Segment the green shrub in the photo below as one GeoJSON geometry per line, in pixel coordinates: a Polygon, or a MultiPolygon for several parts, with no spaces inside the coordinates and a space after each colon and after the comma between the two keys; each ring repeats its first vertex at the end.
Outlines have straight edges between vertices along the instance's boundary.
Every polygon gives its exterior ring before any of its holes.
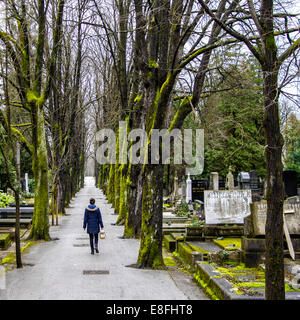
{"type": "Polygon", "coordinates": [[[0,207],[7,207],[9,204],[14,202],[14,197],[5,193],[1,193],[0,191],[0,207]]]}
{"type": "Polygon", "coordinates": [[[182,203],[176,207],[175,212],[174,210],[175,215],[180,216],[188,216],[189,214],[188,204],[186,203],[182,203]]]}
{"type": "Polygon", "coordinates": [[[23,197],[21,198],[27,199],[34,198],[34,193],[27,193],[27,195],[24,191],[21,196],[23,197]]]}
{"type": "Polygon", "coordinates": [[[28,179],[28,185],[29,191],[30,193],[34,193],[34,189],[35,185],[34,183],[34,179],[28,179]]]}

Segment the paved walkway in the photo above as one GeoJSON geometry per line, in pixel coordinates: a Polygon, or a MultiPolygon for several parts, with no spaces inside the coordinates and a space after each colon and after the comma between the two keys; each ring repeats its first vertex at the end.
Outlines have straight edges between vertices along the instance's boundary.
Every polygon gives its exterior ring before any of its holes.
{"type": "Polygon", "coordinates": [[[0,290],[0,300],[9,299],[46,299],[53,300],[77,299],[91,300],[95,299],[104,300],[166,300],[207,299],[197,286],[192,282],[190,277],[182,272],[176,272],[145,270],[134,269],[126,266],[136,262],[139,248],[139,241],[132,239],[120,239],[123,233],[123,227],[110,225],[115,222],[117,217],[101,191],[94,187],[94,178],[87,177],[85,181],[85,187],[77,193],[67,210],[68,216],[60,217],[59,226],[50,227],[51,237],[59,240],[41,243],[33,246],[28,252],[23,255],[23,263],[34,265],[14,270],[6,273],[6,290],[0,290]],[[83,230],[82,226],[84,209],[88,203],[89,197],[94,197],[97,205],[101,208],[107,238],[100,241],[100,254],[91,255],[89,247],[76,245],[89,245],[88,235],[83,230]],[[83,270],[101,270],[108,271],[108,274],[89,275],[83,275],[83,270]]]}

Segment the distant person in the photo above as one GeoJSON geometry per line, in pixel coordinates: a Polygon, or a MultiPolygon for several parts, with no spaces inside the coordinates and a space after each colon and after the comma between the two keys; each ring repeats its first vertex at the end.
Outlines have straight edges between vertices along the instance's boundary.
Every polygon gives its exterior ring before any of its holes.
{"type": "Polygon", "coordinates": [[[85,210],[83,227],[85,231],[86,225],[87,227],[87,233],[89,234],[90,240],[91,254],[94,254],[94,248],[97,254],[98,252],[99,254],[98,245],[98,235],[100,231],[100,229],[99,224],[103,230],[104,227],[100,210],[95,204],[95,199],[91,198],[90,200],[90,204],[85,210]]]}

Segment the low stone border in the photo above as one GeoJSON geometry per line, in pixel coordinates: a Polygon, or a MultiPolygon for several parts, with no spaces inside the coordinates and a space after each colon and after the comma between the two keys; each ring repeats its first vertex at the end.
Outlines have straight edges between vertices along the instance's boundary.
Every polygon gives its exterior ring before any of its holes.
{"type": "Polygon", "coordinates": [[[233,292],[235,289],[229,281],[221,277],[219,272],[216,271],[209,263],[201,262],[195,262],[195,269],[194,278],[198,284],[202,287],[211,298],[217,300],[264,300],[264,296],[249,296],[245,295],[237,294],[233,292]]]}
{"type": "MultiPolygon", "coordinates": [[[[212,299],[219,300],[265,300],[265,291],[261,292],[261,295],[236,294],[234,286],[227,280],[222,277],[218,271],[212,266],[208,263],[204,262],[195,262],[195,268],[194,279],[205,291],[212,299]]],[[[300,292],[286,292],[286,300],[300,300],[300,292]]]]}

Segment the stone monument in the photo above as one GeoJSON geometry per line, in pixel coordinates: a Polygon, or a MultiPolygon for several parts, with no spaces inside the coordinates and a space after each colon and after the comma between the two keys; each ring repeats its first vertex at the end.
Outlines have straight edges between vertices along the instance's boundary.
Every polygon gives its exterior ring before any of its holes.
{"type": "Polygon", "coordinates": [[[250,189],[250,176],[249,172],[240,172],[238,175],[238,181],[239,189],[241,190],[245,190],[250,189]]]}
{"type": "Polygon", "coordinates": [[[218,172],[211,172],[210,177],[210,186],[209,186],[211,190],[219,190],[219,177],[218,172]]]}
{"type": "Polygon", "coordinates": [[[233,167],[229,166],[229,171],[226,177],[226,186],[225,186],[227,190],[234,190],[234,177],[232,173],[232,168],[233,167]]]}
{"type": "Polygon", "coordinates": [[[287,197],[297,196],[297,172],[293,170],[284,170],[283,173],[283,180],[285,188],[285,193],[287,197]]]}
{"type": "Polygon", "coordinates": [[[25,173],[25,191],[27,195],[29,192],[28,177],[28,173],[25,173]]]}
{"type": "Polygon", "coordinates": [[[174,198],[177,199],[178,197],[178,178],[176,175],[174,178],[174,198]]]}
{"type": "MultiPolygon", "coordinates": [[[[245,218],[244,225],[244,236],[242,239],[242,247],[243,259],[247,267],[258,265],[263,262],[265,251],[265,229],[267,214],[267,200],[255,202],[251,203],[251,215],[245,218]]],[[[288,199],[284,202],[283,210],[284,214],[284,229],[286,248],[290,249],[284,254],[293,257],[300,258],[300,197],[296,196],[288,199]]]]}
{"type": "Polygon", "coordinates": [[[188,172],[188,177],[186,181],[186,203],[190,203],[188,202],[192,201],[192,180],[190,179],[190,175],[188,172]]]}
{"type": "Polygon", "coordinates": [[[225,191],[204,191],[204,202],[205,220],[206,224],[244,224],[244,218],[250,215],[251,190],[227,190],[225,191]]]}

